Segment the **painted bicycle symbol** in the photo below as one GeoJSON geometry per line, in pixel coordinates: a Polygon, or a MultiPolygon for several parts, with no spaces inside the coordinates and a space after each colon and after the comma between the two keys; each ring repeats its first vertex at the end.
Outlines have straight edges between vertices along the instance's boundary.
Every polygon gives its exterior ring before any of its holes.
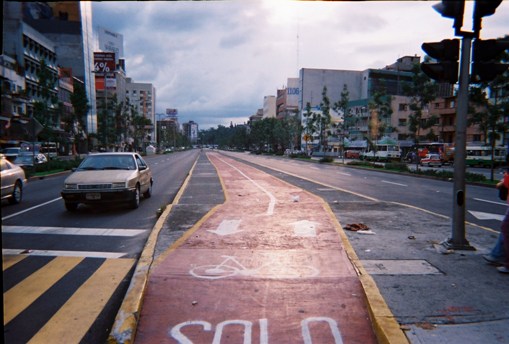
{"type": "Polygon", "coordinates": [[[206,265],[193,267],[190,271],[191,275],[197,278],[208,279],[212,280],[230,277],[239,275],[244,276],[274,278],[307,278],[319,276],[319,270],[311,266],[281,265],[270,263],[265,264],[257,268],[250,269],[241,264],[234,256],[223,255],[224,260],[219,265],[206,265]]]}

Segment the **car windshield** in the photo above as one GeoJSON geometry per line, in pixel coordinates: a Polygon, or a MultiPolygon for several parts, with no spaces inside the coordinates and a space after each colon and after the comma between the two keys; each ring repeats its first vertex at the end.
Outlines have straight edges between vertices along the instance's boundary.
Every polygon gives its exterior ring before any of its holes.
{"type": "Polygon", "coordinates": [[[134,170],[136,167],[135,162],[132,156],[126,156],[104,155],[99,155],[95,156],[89,156],[82,162],[78,168],[78,170],[129,170],[134,170]]]}

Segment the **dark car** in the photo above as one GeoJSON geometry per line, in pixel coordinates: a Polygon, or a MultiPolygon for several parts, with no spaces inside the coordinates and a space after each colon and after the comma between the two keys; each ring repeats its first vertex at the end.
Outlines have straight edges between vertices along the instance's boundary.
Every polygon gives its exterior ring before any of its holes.
{"type": "Polygon", "coordinates": [[[12,162],[14,161],[19,154],[21,150],[21,148],[19,147],[8,147],[10,148],[5,148],[2,152],[6,159],[12,162]]]}
{"type": "Polygon", "coordinates": [[[87,204],[109,204],[126,203],[133,209],[139,206],[141,194],[145,198],[151,197],[153,181],[150,168],[138,153],[126,153],[116,152],[114,153],[98,153],[87,156],[73,173],[65,180],[63,189],[61,193],[65,206],[68,211],[75,211],[80,203],[87,204]]]}

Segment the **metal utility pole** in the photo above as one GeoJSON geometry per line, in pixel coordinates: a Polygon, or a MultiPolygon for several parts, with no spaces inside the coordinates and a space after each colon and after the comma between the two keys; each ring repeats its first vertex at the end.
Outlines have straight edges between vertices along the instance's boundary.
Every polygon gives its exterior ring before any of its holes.
{"type": "Polygon", "coordinates": [[[470,59],[470,54],[472,42],[472,36],[466,35],[462,38],[461,51],[458,101],[456,119],[456,130],[454,158],[454,175],[453,202],[452,237],[442,243],[448,248],[460,250],[475,250],[466,239],[465,226],[466,193],[465,186],[465,179],[466,165],[465,161],[466,153],[466,132],[467,124],[469,79],[470,59]]]}

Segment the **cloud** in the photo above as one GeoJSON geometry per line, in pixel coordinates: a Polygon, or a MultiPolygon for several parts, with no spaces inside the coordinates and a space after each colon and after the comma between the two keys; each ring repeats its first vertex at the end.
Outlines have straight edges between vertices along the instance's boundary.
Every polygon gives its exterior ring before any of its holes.
{"type": "MultiPolygon", "coordinates": [[[[276,94],[276,90],[286,84],[288,78],[298,77],[300,68],[313,68],[355,70],[385,67],[404,55],[422,55],[421,42],[436,41],[453,37],[452,20],[442,17],[430,7],[434,4],[427,1],[398,1],[338,2],[257,0],[259,1],[153,1],[93,2],[93,24],[123,34],[127,74],[137,82],[151,82],[156,88],[156,113],[164,113],[166,108],[178,108],[181,122],[193,120],[203,129],[220,124],[243,123],[263,105],[263,96],[276,94]]],[[[509,2],[503,2],[494,15],[483,19],[482,37],[498,38],[506,34],[509,20],[509,2]]]]}

